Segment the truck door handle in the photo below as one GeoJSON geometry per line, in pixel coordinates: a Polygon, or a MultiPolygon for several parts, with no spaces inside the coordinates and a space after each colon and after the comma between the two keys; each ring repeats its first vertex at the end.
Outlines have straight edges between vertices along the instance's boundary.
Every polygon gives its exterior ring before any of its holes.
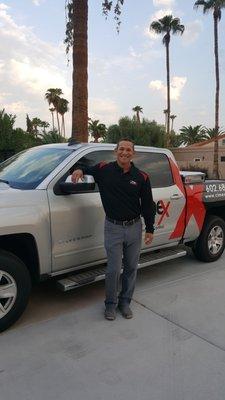
{"type": "Polygon", "coordinates": [[[171,195],[170,199],[175,200],[180,199],[184,196],[181,195],[176,193],[176,194],[171,195]]]}

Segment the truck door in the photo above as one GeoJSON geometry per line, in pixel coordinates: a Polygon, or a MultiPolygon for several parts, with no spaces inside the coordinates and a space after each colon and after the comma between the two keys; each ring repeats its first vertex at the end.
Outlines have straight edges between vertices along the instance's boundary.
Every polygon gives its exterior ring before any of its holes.
{"type": "Polygon", "coordinates": [[[86,149],[66,170],[62,171],[61,175],[50,184],[48,189],[48,193],[51,221],[52,249],[52,259],[53,271],[59,271],[94,262],[105,258],[104,243],[103,237],[104,229],[104,211],[101,202],[97,184],[95,191],[65,195],[56,195],[54,191],[54,187],[62,176],[69,175],[75,166],[84,165],[94,165],[104,160],[108,162],[115,158],[112,150],[101,150],[95,151],[86,149]]]}
{"type": "Polygon", "coordinates": [[[182,183],[176,163],[171,157],[171,153],[166,154],[156,150],[153,152],[148,151],[144,152],[138,152],[134,161],[139,168],[149,174],[154,199],[156,206],[156,214],[154,238],[151,247],[158,247],[173,245],[179,242],[182,237],[184,231],[185,211],[184,213],[186,201],[182,183]]]}

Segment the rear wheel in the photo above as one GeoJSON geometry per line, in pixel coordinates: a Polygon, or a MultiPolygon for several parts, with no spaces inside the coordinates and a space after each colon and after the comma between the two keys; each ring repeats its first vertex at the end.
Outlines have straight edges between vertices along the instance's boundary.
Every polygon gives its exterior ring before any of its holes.
{"type": "Polygon", "coordinates": [[[15,322],[16,322],[23,312],[28,302],[30,292],[31,288],[31,281],[29,273],[24,263],[18,258],[12,254],[8,252],[2,250],[0,253],[0,333],[8,328],[15,322]]]}
{"type": "Polygon", "coordinates": [[[224,250],[225,244],[225,222],[219,217],[210,215],[206,217],[202,230],[202,231],[193,248],[193,251],[197,259],[206,262],[211,262],[215,261],[220,257],[224,250]]]}

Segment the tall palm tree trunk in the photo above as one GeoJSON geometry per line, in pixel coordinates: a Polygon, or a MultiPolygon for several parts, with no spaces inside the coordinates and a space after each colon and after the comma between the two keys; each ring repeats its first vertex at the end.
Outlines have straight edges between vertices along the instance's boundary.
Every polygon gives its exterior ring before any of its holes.
{"type": "Polygon", "coordinates": [[[167,132],[167,110],[164,110],[165,118],[165,132],[167,132]]]}
{"type": "Polygon", "coordinates": [[[56,111],[57,121],[59,136],[61,134],[60,125],[59,118],[59,114],[57,110],[56,111]]]}
{"type": "Polygon", "coordinates": [[[137,112],[137,119],[139,126],[140,124],[140,114],[138,110],[137,112]]]}
{"type": "Polygon", "coordinates": [[[74,28],[73,45],[73,91],[72,95],[73,99],[72,112],[72,138],[77,141],[86,142],[88,141],[88,73],[88,37],[87,33],[88,29],[88,0],[73,0],[73,24],[74,28]]]}
{"type": "Polygon", "coordinates": [[[171,127],[171,131],[173,131],[174,119],[172,119],[171,127]]]}
{"type": "Polygon", "coordinates": [[[55,130],[54,123],[54,113],[55,112],[51,111],[52,117],[52,122],[53,132],[55,130]]]}
{"type": "Polygon", "coordinates": [[[220,90],[219,69],[219,65],[218,44],[218,18],[215,11],[214,12],[214,43],[215,65],[216,84],[215,103],[215,130],[216,134],[214,144],[214,155],[213,172],[213,176],[215,179],[219,179],[219,165],[218,160],[219,156],[218,152],[219,152],[218,140],[219,124],[219,94],[220,90]]]}
{"type": "Polygon", "coordinates": [[[167,79],[167,118],[166,137],[166,147],[169,147],[170,143],[170,72],[169,53],[169,39],[166,43],[166,61],[167,79]]]}
{"type": "Polygon", "coordinates": [[[65,139],[65,123],[64,114],[62,114],[62,134],[64,137],[65,139]]]}

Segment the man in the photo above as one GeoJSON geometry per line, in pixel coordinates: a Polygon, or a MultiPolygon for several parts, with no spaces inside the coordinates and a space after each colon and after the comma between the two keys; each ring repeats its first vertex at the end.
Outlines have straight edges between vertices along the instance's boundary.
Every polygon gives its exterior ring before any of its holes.
{"type": "Polygon", "coordinates": [[[116,307],[118,302],[118,307],[122,315],[127,319],[132,318],[133,314],[129,306],[134,292],[137,270],[142,238],[142,225],[140,217],[142,215],[146,224],[145,244],[148,245],[152,242],[154,229],[155,207],[153,200],[150,182],[147,174],[136,168],[132,162],[135,153],[134,148],[134,143],[129,139],[120,139],[115,150],[116,156],[116,161],[108,163],[103,162],[92,167],[87,167],[75,170],[72,175],[72,180],[74,183],[83,178],[83,174],[93,175],[95,180],[98,184],[101,197],[106,216],[105,222],[104,241],[108,261],[107,265],[105,285],[106,290],[105,309],[105,318],[113,321],[116,317],[116,307]],[[122,288],[118,298],[118,285],[123,259],[122,288]]]}

